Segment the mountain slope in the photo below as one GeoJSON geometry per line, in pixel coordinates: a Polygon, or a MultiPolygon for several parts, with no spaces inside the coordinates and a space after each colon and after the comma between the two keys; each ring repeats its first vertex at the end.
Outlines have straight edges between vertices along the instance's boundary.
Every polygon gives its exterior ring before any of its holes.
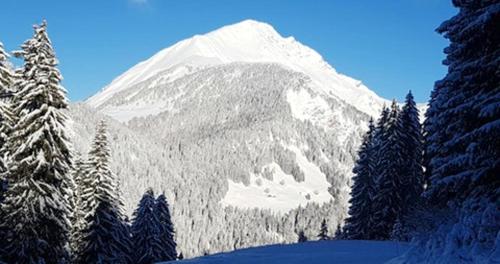
{"type": "MultiPolygon", "coordinates": [[[[154,116],[133,119],[127,124],[132,128],[169,145],[182,146],[182,159],[228,179],[229,189],[223,204],[249,208],[256,207],[286,211],[311,202],[323,203],[335,198],[329,188],[335,190],[344,188],[350,177],[350,165],[353,161],[351,144],[356,143],[360,136],[359,126],[368,117],[341,101],[330,98],[323,99],[323,105],[289,105],[297,96],[319,97],[314,92],[310,79],[302,74],[287,70],[276,64],[250,64],[237,63],[212,67],[184,77],[172,83],[149,88],[136,87],[130,91],[140,90],[141,101],[146,101],[150,98],[164,102],[170,110],[154,116]],[[296,115],[304,116],[315,115],[311,120],[300,120],[296,115]]],[[[139,101],[122,91],[112,99],[126,104],[128,100],[139,101]]],[[[142,87],[149,87],[146,82],[142,87]]],[[[342,194],[342,200],[347,198],[342,194]]]]}
{"type": "MultiPolygon", "coordinates": [[[[184,77],[171,84],[142,90],[148,83],[139,84],[133,89],[114,95],[113,101],[136,100],[127,93],[137,91],[142,100],[159,98],[168,102],[167,98],[176,98],[171,105],[172,110],[144,118],[135,118],[126,125],[111,121],[113,167],[122,181],[128,210],[134,207],[142,192],[151,185],[157,192],[166,191],[172,206],[180,250],[187,256],[271,243],[296,241],[298,232],[302,230],[310,237],[315,237],[322,219],[327,219],[331,231],[345,217],[350,170],[354,155],[354,148],[360,136],[358,130],[342,131],[345,135],[341,143],[335,136],[341,127],[333,125],[328,129],[294,117],[288,101],[290,94],[310,94],[311,99],[315,97],[307,76],[283,68],[275,64],[248,64],[236,63],[209,68],[184,77]],[[248,195],[245,204],[231,195],[242,189],[251,192],[239,193],[248,195]],[[317,177],[323,182],[314,182],[317,177]]],[[[75,127],[75,140],[79,149],[84,150],[98,115],[82,104],[72,110],[75,127]]],[[[368,117],[339,100],[324,99],[330,111],[338,112],[356,129],[368,117]]],[[[317,120],[322,124],[336,124],[340,121],[328,114],[317,120]]]]}

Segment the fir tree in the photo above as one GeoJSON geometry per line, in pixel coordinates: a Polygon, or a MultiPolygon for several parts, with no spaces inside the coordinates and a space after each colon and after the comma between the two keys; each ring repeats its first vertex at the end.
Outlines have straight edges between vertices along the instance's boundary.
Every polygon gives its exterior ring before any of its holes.
{"type": "Polygon", "coordinates": [[[344,234],[342,230],[343,230],[340,224],[338,224],[334,236],[335,239],[339,240],[344,238],[344,234]]]}
{"type": "MultiPolygon", "coordinates": [[[[12,112],[10,108],[10,101],[6,98],[0,98],[0,237],[7,237],[6,231],[8,230],[4,224],[4,215],[2,211],[1,205],[3,201],[4,194],[7,189],[7,182],[5,178],[7,169],[6,158],[7,160],[7,153],[5,143],[6,143],[12,129],[13,122],[12,117],[12,112]]],[[[13,76],[8,61],[9,56],[5,51],[1,42],[0,43],[0,94],[2,97],[7,95],[10,91],[13,81],[13,76]]],[[[1,238],[0,245],[0,261],[5,253],[3,250],[6,245],[4,244],[5,240],[1,238]]]]}
{"type": "Polygon", "coordinates": [[[298,242],[300,243],[307,242],[308,240],[303,230],[301,230],[298,235],[298,242]]]}
{"type": "Polygon", "coordinates": [[[372,229],[372,238],[379,240],[389,239],[394,225],[396,221],[400,216],[404,206],[403,202],[401,186],[401,169],[404,159],[402,155],[402,129],[400,119],[398,118],[399,110],[397,103],[393,101],[390,114],[384,127],[382,127],[379,149],[377,151],[377,156],[378,162],[376,171],[379,175],[376,175],[376,192],[373,198],[372,203],[373,221],[374,225],[372,229]]]}
{"type": "Polygon", "coordinates": [[[156,200],[154,212],[158,219],[160,224],[160,238],[162,251],[160,257],[161,261],[175,260],[177,255],[176,244],[174,237],[175,232],[173,224],[171,220],[171,216],[168,203],[164,194],[161,194],[156,200]]]}
{"type": "Polygon", "coordinates": [[[318,235],[319,240],[328,240],[331,238],[328,235],[328,230],[326,222],[327,221],[323,219],[322,223],[321,224],[320,231],[318,235]]]}
{"type": "Polygon", "coordinates": [[[83,229],[84,223],[84,219],[85,215],[82,209],[83,204],[83,200],[81,196],[83,192],[83,181],[86,174],[86,165],[81,158],[80,154],[76,154],[75,162],[73,163],[72,176],[74,184],[73,197],[74,210],[72,211],[72,215],[71,219],[72,223],[71,242],[71,247],[73,252],[78,252],[78,245],[80,245],[80,235],[83,229]]]}
{"type": "Polygon", "coordinates": [[[157,262],[163,260],[160,255],[164,249],[161,247],[160,232],[160,223],[158,217],[155,213],[155,199],[153,191],[150,188],[143,196],[139,203],[138,207],[133,214],[133,220],[131,228],[134,250],[134,263],[143,264],[148,264],[157,262]]]}
{"type": "Polygon", "coordinates": [[[0,88],[2,93],[9,91],[12,84],[12,79],[13,75],[10,66],[8,62],[9,55],[8,54],[5,50],[2,42],[0,42],[0,88]]]}
{"type": "Polygon", "coordinates": [[[372,144],[373,144],[372,148],[373,154],[374,152],[372,163],[373,161],[373,171],[374,191],[377,186],[378,177],[382,174],[383,165],[382,167],[381,165],[384,161],[380,155],[380,151],[382,146],[387,140],[388,133],[387,132],[388,127],[388,123],[390,112],[389,108],[384,105],[379,118],[377,121],[377,124],[373,133],[372,144]]]}
{"type": "Polygon", "coordinates": [[[21,78],[17,84],[18,90],[13,111],[18,118],[7,143],[10,154],[7,177],[9,185],[2,208],[5,214],[4,224],[9,230],[4,260],[10,263],[66,263],[69,257],[68,247],[70,223],[68,218],[69,214],[67,195],[70,191],[66,189],[70,180],[69,170],[71,165],[68,138],[65,131],[67,118],[64,112],[68,106],[65,90],[60,84],[62,78],[57,68],[57,60],[46,30],[46,22],[35,27],[34,37],[26,41],[15,55],[24,59],[24,67],[20,70],[21,78]]]}
{"type": "Polygon", "coordinates": [[[423,154],[423,143],[422,130],[419,118],[419,112],[417,108],[411,91],[407,95],[405,104],[402,109],[400,116],[402,129],[403,129],[402,137],[403,141],[403,155],[405,159],[402,170],[403,184],[405,190],[404,192],[406,195],[404,199],[406,204],[410,205],[417,202],[423,190],[423,166],[422,162],[423,154]]]}
{"type": "Polygon", "coordinates": [[[346,237],[350,239],[369,239],[372,224],[370,220],[371,218],[371,202],[374,191],[374,187],[375,183],[374,178],[374,144],[373,140],[375,132],[375,128],[373,123],[373,119],[370,119],[369,125],[369,129],[364,138],[358,154],[358,158],[355,166],[353,170],[354,175],[353,179],[354,183],[351,191],[351,195],[349,211],[349,216],[346,220],[345,233],[346,237]]]}
{"type": "Polygon", "coordinates": [[[410,91],[406,97],[406,101],[403,107],[399,118],[402,126],[402,147],[401,154],[403,157],[403,163],[401,169],[401,190],[402,198],[403,208],[398,220],[397,230],[393,233],[397,234],[398,240],[409,240],[409,229],[407,221],[411,221],[411,214],[415,209],[416,205],[420,203],[420,196],[423,190],[424,185],[423,170],[423,142],[422,131],[419,118],[419,113],[412,95],[410,91]]]}
{"type": "Polygon", "coordinates": [[[8,61],[9,55],[5,51],[2,43],[0,41],[0,204],[3,199],[3,194],[6,190],[7,186],[7,182],[4,178],[7,167],[6,162],[7,156],[5,144],[7,141],[14,123],[12,110],[11,110],[9,97],[13,85],[14,77],[8,61]]]}
{"type": "Polygon", "coordinates": [[[436,82],[429,108],[426,113],[425,131],[426,139],[426,173],[429,177],[429,186],[425,195],[430,198],[433,204],[443,206],[450,201],[461,200],[472,196],[493,195],[500,184],[498,176],[500,145],[500,76],[498,72],[498,59],[500,52],[500,40],[496,37],[499,13],[499,4],[494,1],[481,1],[454,1],[455,5],[460,8],[459,14],[444,23],[438,28],[438,32],[443,33],[451,42],[450,47],[445,50],[447,57],[445,64],[449,66],[448,74],[443,80],[436,82]],[[480,194],[479,189],[485,192],[480,194]]]}
{"type": "Polygon", "coordinates": [[[96,135],[89,153],[88,169],[85,176],[81,179],[82,193],[80,194],[81,202],[81,209],[84,216],[82,230],[78,236],[79,241],[77,247],[76,263],[131,263],[130,255],[130,249],[131,243],[127,225],[124,221],[121,212],[119,198],[116,197],[117,191],[117,183],[114,175],[109,167],[110,151],[107,138],[105,121],[101,121],[97,128],[96,135]]]}
{"type": "Polygon", "coordinates": [[[498,35],[498,26],[500,19],[500,3],[496,1],[479,0],[475,1],[456,0],[452,3],[460,9],[457,15],[442,24],[438,29],[450,42],[450,46],[445,49],[446,57],[444,64],[448,66],[448,72],[443,80],[436,82],[431,98],[424,125],[426,178],[428,186],[424,194],[430,212],[450,208],[450,219],[455,214],[456,222],[453,230],[468,230],[461,233],[447,234],[447,241],[474,250],[492,248],[500,227],[498,219],[500,212],[498,201],[500,186],[500,158],[500,76],[499,72],[500,42],[498,35]]]}

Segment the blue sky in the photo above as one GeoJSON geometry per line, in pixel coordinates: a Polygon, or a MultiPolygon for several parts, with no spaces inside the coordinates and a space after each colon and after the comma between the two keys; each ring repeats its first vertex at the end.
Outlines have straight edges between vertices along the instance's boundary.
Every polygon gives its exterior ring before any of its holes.
{"type": "Polygon", "coordinates": [[[443,77],[447,69],[440,64],[444,57],[442,50],[448,42],[434,30],[439,24],[457,12],[449,0],[390,0],[384,1],[362,0],[355,1],[317,0],[136,0],[2,0],[0,15],[0,39],[8,50],[14,50],[32,34],[32,24],[40,22],[44,17],[48,22],[48,29],[60,62],[60,68],[71,100],[83,100],[92,95],[120,74],[137,63],[148,58],[158,51],[192,35],[203,33],[246,19],[253,19],[269,23],[284,36],[293,35],[296,39],[318,51],[338,71],[363,81],[369,88],[385,98],[403,99],[409,88],[413,91],[417,100],[421,102],[426,101],[435,81],[443,77]]]}

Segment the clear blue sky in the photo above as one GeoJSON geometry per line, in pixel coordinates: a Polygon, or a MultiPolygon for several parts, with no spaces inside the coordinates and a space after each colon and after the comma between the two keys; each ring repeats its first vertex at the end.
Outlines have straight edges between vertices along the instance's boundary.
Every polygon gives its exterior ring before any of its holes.
{"type": "Polygon", "coordinates": [[[32,24],[40,22],[44,17],[48,22],[48,29],[60,62],[60,68],[71,100],[82,100],[95,93],[117,76],[140,61],[148,58],[158,51],[192,35],[208,32],[224,25],[238,22],[249,18],[269,23],[284,36],[293,35],[296,39],[318,51],[337,71],[361,80],[370,88],[385,98],[403,99],[407,90],[411,89],[420,103],[427,100],[435,81],[443,77],[447,69],[440,64],[444,57],[442,50],[448,43],[434,29],[443,21],[455,14],[457,10],[452,7],[451,0],[390,0],[384,1],[362,0],[285,0],[113,0],[2,0],[0,15],[0,39],[8,50],[14,50],[32,34],[32,24]]]}

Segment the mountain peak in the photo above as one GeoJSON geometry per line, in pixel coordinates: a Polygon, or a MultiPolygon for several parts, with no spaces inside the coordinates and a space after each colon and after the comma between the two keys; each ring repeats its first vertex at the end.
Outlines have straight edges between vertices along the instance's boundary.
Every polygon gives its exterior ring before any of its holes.
{"type": "Polygon", "coordinates": [[[276,36],[280,36],[273,26],[267,23],[254,20],[250,19],[247,19],[240,22],[222,27],[207,34],[207,35],[226,34],[244,34],[242,35],[249,34],[259,34],[262,36],[269,35],[276,36]]]}
{"type": "Polygon", "coordinates": [[[337,97],[370,115],[376,115],[385,101],[370,90],[359,81],[338,73],[315,51],[297,41],[292,37],[284,38],[270,24],[248,19],[237,23],[228,25],[202,35],[196,35],[191,38],[183,40],[159,52],[147,60],[136,65],[114,80],[97,94],[88,99],[87,102],[90,106],[99,107],[106,103],[112,96],[152,77],[159,73],[176,66],[190,66],[188,71],[180,71],[184,73],[175,76],[180,78],[196,69],[217,65],[235,62],[260,63],[277,63],[288,69],[303,73],[310,77],[317,93],[337,97]]]}

